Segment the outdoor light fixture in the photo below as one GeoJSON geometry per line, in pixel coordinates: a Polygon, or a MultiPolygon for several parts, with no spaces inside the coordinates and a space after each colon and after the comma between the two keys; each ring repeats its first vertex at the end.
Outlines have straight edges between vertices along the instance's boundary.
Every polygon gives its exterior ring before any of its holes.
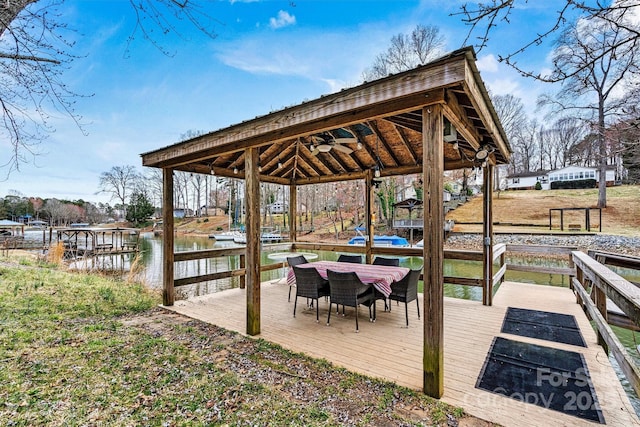
{"type": "Polygon", "coordinates": [[[284,166],[283,165],[281,161],[279,160],[281,159],[278,159],[277,168],[280,169],[284,166]]]}
{"type": "Polygon", "coordinates": [[[356,147],[357,151],[358,150],[362,149],[362,144],[359,140],[356,147]]]}
{"type": "Polygon", "coordinates": [[[445,117],[443,122],[444,128],[444,135],[443,137],[445,142],[449,142],[451,143],[457,141],[457,132],[454,125],[447,119],[445,117]]]}
{"type": "Polygon", "coordinates": [[[380,169],[378,165],[376,164],[374,167],[374,174],[375,178],[379,178],[380,176],[380,169]]]}
{"type": "Polygon", "coordinates": [[[215,175],[215,172],[212,164],[210,168],[210,173],[211,175],[215,175]]]}
{"type": "Polygon", "coordinates": [[[459,147],[458,144],[457,140],[453,142],[452,147],[454,150],[458,150],[459,147]]]}
{"type": "Polygon", "coordinates": [[[477,162],[486,162],[487,159],[492,151],[487,145],[484,145],[479,148],[474,157],[477,162]]]}
{"type": "Polygon", "coordinates": [[[234,174],[238,174],[238,168],[236,167],[234,167],[233,172],[234,174]]]}
{"type": "Polygon", "coordinates": [[[259,172],[262,172],[262,167],[259,163],[258,168],[259,172]]]}

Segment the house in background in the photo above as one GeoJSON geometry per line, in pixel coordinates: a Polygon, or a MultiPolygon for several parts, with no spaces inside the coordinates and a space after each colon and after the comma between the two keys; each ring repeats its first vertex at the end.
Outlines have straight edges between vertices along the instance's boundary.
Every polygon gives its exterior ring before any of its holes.
{"type": "Polygon", "coordinates": [[[550,171],[544,170],[539,170],[541,171],[527,172],[509,175],[507,178],[507,189],[520,190],[524,190],[535,189],[536,184],[538,181],[542,185],[542,189],[550,189],[548,175],[550,171]]]}
{"type": "Polygon", "coordinates": [[[174,218],[184,218],[193,215],[193,211],[191,209],[185,208],[174,208],[173,212],[174,216],[174,218]]]}
{"type": "MultiPolygon", "coordinates": [[[[516,190],[535,189],[537,183],[539,182],[542,190],[547,190],[552,188],[554,182],[565,181],[576,181],[590,179],[595,180],[596,184],[599,182],[600,176],[598,168],[592,167],[569,166],[567,167],[551,171],[543,170],[509,175],[507,178],[507,189],[516,190]]],[[[619,185],[619,182],[616,177],[616,169],[613,165],[607,167],[605,180],[606,179],[607,186],[619,185]]]]}

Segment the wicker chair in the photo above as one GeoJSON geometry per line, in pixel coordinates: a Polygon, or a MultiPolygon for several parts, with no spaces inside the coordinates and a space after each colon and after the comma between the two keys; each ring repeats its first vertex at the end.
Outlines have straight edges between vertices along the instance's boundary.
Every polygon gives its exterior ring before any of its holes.
{"type": "Polygon", "coordinates": [[[371,321],[375,318],[375,314],[372,316],[371,310],[373,305],[375,311],[375,306],[371,287],[361,281],[355,272],[338,272],[327,269],[330,289],[330,303],[327,324],[329,326],[332,308],[332,304],[343,305],[343,316],[344,314],[344,306],[354,307],[356,312],[356,332],[359,332],[358,315],[358,305],[365,304],[369,306],[369,316],[371,321]]]}
{"type": "Polygon", "coordinates": [[[303,268],[294,265],[292,266],[296,279],[296,292],[293,316],[296,317],[297,297],[303,297],[316,301],[316,321],[319,322],[319,308],[318,299],[321,297],[325,297],[330,295],[330,290],[328,281],[322,278],[315,268],[303,268]]]}
{"type": "MultiPolygon", "coordinates": [[[[417,304],[418,318],[420,318],[420,311],[419,302],[417,296],[417,289],[418,281],[422,270],[417,270],[410,270],[408,274],[404,278],[397,282],[392,283],[391,286],[392,291],[389,296],[389,300],[394,300],[398,302],[404,302],[405,304],[406,325],[409,326],[408,311],[408,303],[415,300],[417,304]]],[[[389,305],[389,310],[391,309],[391,305],[389,305]]]]}
{"type": "Polygon", "coordinates": [[[394,258],[376,257],[372,263],[374,265],[394,266],[397,267],[399,266],[399,260],[398,258],[394,258]]]}
{"type": "Polygon", "coordinates": [[[353,263],[362,264],[362,256],[360,255],[350,255],[340,254],[337,260],[339,262],[353,263]]]}
{"type": "MultiPolygon", "coordinates": [[[[400,259],[396,258],[376,257],[371,264],[378,265],[398,267],[400,259]]],[[[376,290],[375,293],[375,297],[376,301],[379,300],[383,300],[385,304],[385,312],[389,309],[387,302],[387,298],[383,294],[376,290]]]]}
{"type": "MultiPolygon", "coordinates": [[[[303,256],[305,255],[299,255],[297,256],[287,257],[287,262],[290,268],[296,265],[298,265],[308,263],[308,260],[303,256]]],[[[289,290],[288,298],[288,302],[290,302],[291,291],[292,285],[290,285],[289,290]]]]}

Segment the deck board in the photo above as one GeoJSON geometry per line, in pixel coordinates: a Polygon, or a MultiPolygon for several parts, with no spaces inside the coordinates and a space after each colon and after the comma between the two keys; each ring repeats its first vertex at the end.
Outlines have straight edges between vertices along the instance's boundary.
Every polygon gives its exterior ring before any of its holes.
{"type": "MultiPolygon", "coordinates": [[[[445,317],[444,381],[445,391],[442,401],[464,408],[468,413],[506,426],[593,425],[599,424],[474,388],[475,384],[494,337],[499,336],[582,353],[585,358],[597,395],[607,425],[640,425],[638,420],[603,349],[597,345],[595,332],[569,289],[509,282],[504,282],[496,294],[493,307],[485,307],[478,302],[445,297],[444,313],[445,317]],[[508,306],[570,314],[575,316],[588,347],[586,348],[500,333],[502,322],[508,306]]],[[[419,391],[422,387],[422,321],[417,318],[415,301],[409,305],[409,328],[405,328],[404,304],[392,304],[392,312],[383,312],[381,302],[378,303],[378,320],[374,323],[368,322],[368,309],[360,307],[360,332],[356,334],[353,308],[348,308],[346,317],[332,313],[330,327],[326,326],[328,304],[324,300],[320,300],[320,323],[315,322],[315,309],[305,308],[305,299],[299,299],[297,317],[293,318],[293,301],[287,302],[288,285],[264,282],[261,291],[262,310],[260,338],[279,344],[288,349],[326,360],[353,371],[389,380],[419,391]]],[[[246,330],[246,296],[244,290],[232,289],[226,291],[177,302],[170,310],[244,334],[246,330]]],[[[421,313],[423,307],[420,294],[421,313]]]]}

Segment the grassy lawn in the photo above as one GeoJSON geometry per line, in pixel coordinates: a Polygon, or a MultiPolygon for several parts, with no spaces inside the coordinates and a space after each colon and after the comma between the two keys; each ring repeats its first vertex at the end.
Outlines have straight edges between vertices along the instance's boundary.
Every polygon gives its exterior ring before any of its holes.
{"type": "MultiPolygon", "coordinates": [[[[582,190],[544,190],[504,191],[493,194],[494,222],[506,224],[533,225],[543,230],[549,227],[549,208],[566,208],[575,207],[584,208],[597,206],[598,194],[598,189],[586,189],[582,190]]],[[[619,186],[607,188],[607,207],[602,210],[602,232],[608,234],[637,236],[640,225],[640,186],[619,186]]],[[[457,223],[482,222],[482,196],[480,195],[463,205],[447,214],[447,219],[453,219],[457,223]]],[[[564,219],[565,225],[574,223],[584,225],[584,211],[566,211],[564,219]]],[[[599,221],[597,211],[591,211],[591,223],[593,231],[597,231],[599,221]]],[[[553,223],[557,232],[559,228],[559,212],[554,212],[553,217],[553,223]]]]}
{"type": "Polygon", "coordinates": [[[32,259],[0,257],[0,425],[14,426],[137,425],[179,426],[208,425],[489,425],[480,420],[464,415],[462,411],[410,390],[335,368],[327,362],[292,353],[262,340],[255,340],[157,308],[162,298],[141,285],[94,275],[70,273],[32,259]]]}

